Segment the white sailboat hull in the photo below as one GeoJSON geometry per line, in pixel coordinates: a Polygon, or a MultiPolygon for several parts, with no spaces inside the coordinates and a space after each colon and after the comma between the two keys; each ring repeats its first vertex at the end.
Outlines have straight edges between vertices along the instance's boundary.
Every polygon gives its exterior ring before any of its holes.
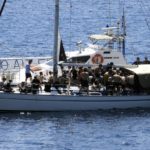
{"type": "Polygon", "coordinates": [[[0,93],[0,111],[63,111],[84,110],[88,110],[109,109],[117,108],[121,109],[132,108],[141,107],[146,108],[150,107],[150,96],[76,96],[56,95],[42,95],[22,94],[10,94],[0,93]]]}

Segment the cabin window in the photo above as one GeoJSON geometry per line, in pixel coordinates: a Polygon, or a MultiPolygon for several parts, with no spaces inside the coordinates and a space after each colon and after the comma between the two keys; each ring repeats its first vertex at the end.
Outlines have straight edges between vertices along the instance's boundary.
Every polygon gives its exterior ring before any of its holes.
{"type": "Polygon", "coordinates": [[[102,53],[104,54],[110,54],[110,51],[106,51],[104,52],[102,53]]]}
{"type": "Polygon", "coordinates": [[[87,62],[90,58],[90,56],[79,56],[77,57],[73,57],[67,60],[67,62],[72,63],[83,63],[87,62]]]}

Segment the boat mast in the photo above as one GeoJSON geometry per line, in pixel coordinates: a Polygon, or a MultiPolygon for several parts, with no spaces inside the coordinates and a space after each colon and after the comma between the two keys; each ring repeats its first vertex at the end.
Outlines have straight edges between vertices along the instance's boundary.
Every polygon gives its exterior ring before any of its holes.
{"type": "Polygon", "coordinates": [[[58,74],[58,67],[57,69],[58,62],[57,58],[58,54],[58,37],[59,23],[59,0],[55,0],[55,17],[54,32],[54,43],[53,58],[53,77],[54,81],[56,81],[58,74]]]}

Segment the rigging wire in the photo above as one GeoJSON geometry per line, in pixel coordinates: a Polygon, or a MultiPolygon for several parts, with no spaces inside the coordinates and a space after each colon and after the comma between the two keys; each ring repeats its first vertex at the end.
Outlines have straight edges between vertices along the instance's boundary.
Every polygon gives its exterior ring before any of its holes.
{"type": "Polygon", "coordinates": [[[145,8],[147,8],[150,13],[150,6],[149,5],[147,5],[147,2],[144,2],[144,0],[143,1],[141,0],[141,2],[143,4],[143,6],[145,6],[145,8]],[[145,4],[146,3],[146,4],[145,4]]]}
{"type": "Polygon", "coordinates": [[[147,6],[145,4],[142,0],[138,0],[139,3],[141,8],[142,8],[143,11],[146,16],[146,10],[147,6]]]}
{"type": "Polygon", "coordinates": [[[109,22],[108,20],[110,27],[111,25],[111,18],[112,20],[111,15],[111,0],[109,0],[109,4],[108,8],[109,6],[108,10],[109,8],[108,12],[108,16],[109,22]]]}
{"type": "Polygon", "coordinates": [[[119,13],[119,18],[122,18],[122,11],[126,10],[124,9],[125,7],[125,0],[119,0],[119,10],[118,15],[119,13]]]}
{"type": "Polygon", "coordinates": [[[149,32],[150,30],[150,24],[148,18],[146,17],[147,15],[146,14],[144,5],[141,5],[144,3],[140,0],[138,0],[139,4],[141,8],[141,12],[142,10],[143,14],[145,17],[144,19],[148,28],[149,32]]]}
{"type": "Polygon", "coordinates": [[[72,40],[72,0],[70,0],[70,14],[69,18],[70,22],[69,23],[70,27],[69,40],[69,50],[73,49],[72,48],[72,44],[71,46],[72,40]]]}

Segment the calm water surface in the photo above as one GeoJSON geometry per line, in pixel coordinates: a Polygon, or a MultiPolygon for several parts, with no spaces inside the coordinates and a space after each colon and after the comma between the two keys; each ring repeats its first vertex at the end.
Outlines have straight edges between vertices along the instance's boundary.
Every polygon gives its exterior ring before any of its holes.
{"type": "Polygon", "coordinates": [[[113,150],[149,150],[149,146],[150,140],[149,138],[150,134],[150,110],[124,110],[98,111],[76,112],[62,112],[40,113],[33,113],[29,112],[25,113],[24,112],[12,113],[0,113],[0,134],[1,132],[0,141],[0,149],[5,150],[19,149],[22,150],[26,149],[41,150],[41,149],[46,150],[52,149],[53,150],[80,150],[78,149],[87,150],[98,150],[102,149],[113,150]]]}
{"type": "MultiPolygon", "coordinates": [[[[150,136],[150,110],[128,110],[124,111],[120,110],[112,111],[79,112],[39,113],[24,112],[12,113],[0,113],[0,150],[65,150],[145,150],[149,150],[150,136]]],[[[0,57],[25,56],[47,56],[52,54],[53,45],[54,7],[54,0],[8,0],[2,17],[0,17],[0,57]]],[[[61,34],[66,50],[72,50],[76,49],[76,42],[80,40],[88,44],[88,37],[90,34],[101,33],[100,29],[108,24],[114,25],[121,16],[120,9],[118,3],[122,3],[124,1],[118,0],[111,2],[111,10],[109,13],[109,0],[85,0],[87,1],[79,0],[73,1],[61,0],[60,27],[61,34]]],[[[146,55],[149,56],[150,38],[149,23],[150,2],[145,0],[140,1],[132,0],[128,0],[125,5],[127,26],[127,61],[133,61],[133,54],[142,58],[146,55]]]]}

